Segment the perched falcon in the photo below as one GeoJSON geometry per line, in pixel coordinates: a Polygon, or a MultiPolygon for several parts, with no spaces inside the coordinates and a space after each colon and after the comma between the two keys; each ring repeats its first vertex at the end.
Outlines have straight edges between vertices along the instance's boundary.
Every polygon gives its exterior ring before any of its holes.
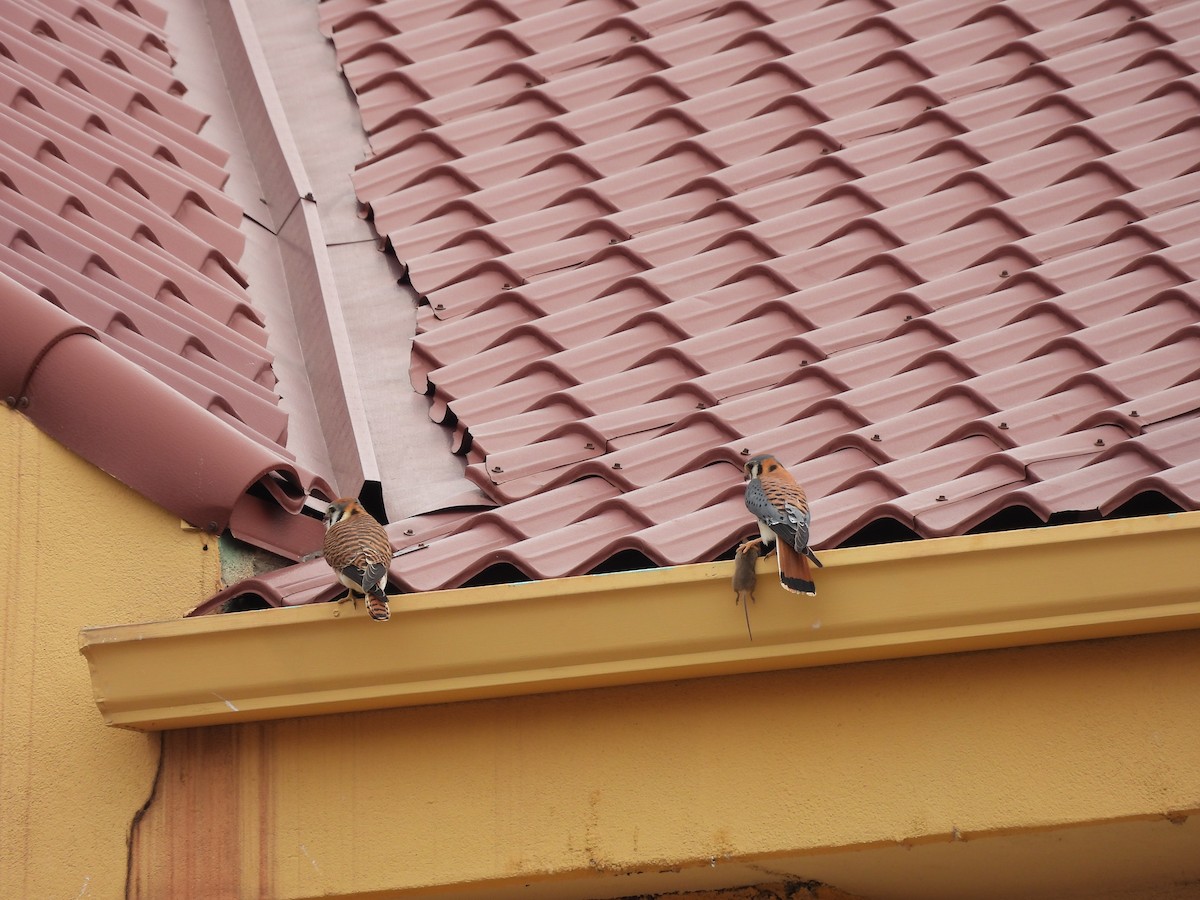
{"type": "Polygon", "coordinates": [[[324,557],[337,574],[339,581],[350,589],[349,597],[356,602],[357,595],[363,595],[370,618],[386,622],[390,617],[388,602],[384,589],[387,577],[388,565],[392,557],[392,548],[385,530],[355,498],[344,498],[335,501],[330,505],[324,517],[326,532],[323,548],[324,557]]]}
{"type": "MultiPolygon", "coordinates": [[[[745,502],[748,509],[758,520],[764,556],[772,544],[777,545],[780,580],[783,587],[790,592],[816,595],[809,561],[822,568],[821,563],[808,546],[810,514],[804,489],[774,456],[765,454],[753,457],[744,464],[744,476],[746,480],[745,502]]],[[[745,554],[758,541],[749,541],[738,548],[738,555],[745,554]]]]}

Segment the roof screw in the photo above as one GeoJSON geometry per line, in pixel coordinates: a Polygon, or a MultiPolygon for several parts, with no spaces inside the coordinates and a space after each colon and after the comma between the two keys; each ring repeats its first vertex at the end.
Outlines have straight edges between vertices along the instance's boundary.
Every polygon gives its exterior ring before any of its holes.
{"type": "Polygon", "coordinates": [[[937,502],[943,502],[947,501],[947,499],[946,495],[939,495],[935,498],[937,502]]]}
{"type": "Polygon", "coordinates": [[[585,449],[590,450],[595,449],[594,443],[589,441],[585,443],[585,449]]]}
{"type": "Polygon", "coordinates": [[[411,536],[414,534],[414,530],[411,528],[407,529],[405,529],[404,534],[407,536],[411,536]]]}
{"type": "Polygon", "coordinates": [[[742,456],[749,456],[751,451],[747,448],[743,448],[740,452],[742,456]]]}
{"type": "Polygon", "coordinates": [[[700,402],[696,404],[696,409],[701,410],[706,409],[706,405],[704,402],[700,402]]]}
{"type": "Polygon", "coordinates": [[[445,305],[441,303],[439,303],[434,306],[435,310],[443,310],[445,309],[445,305]]]}
{"type": "Polygon", "coordinates": [[[1137,410],[1131,410],[1129,414],[1131,418],[1132,417],[1139,417],[1139,414],[1137,410]]]}
{"type": "Polygon", "coordinates": [[[1101,447],[1105,445],[1105,443],[1103,439],[1097,439],[1094,445],[1098,447],[1101,447]]]}
{"type": "Polygon", "coordinates": [[[904,316],[904,321],[911,321],[913,317],[911,314],[909,314],[904,316]]]}
{"type": "Polygon", "coordinates": [[[622,464],[618,462],[616,462],[612,464],[612,468],[616,470],[618,470],[622,469],[622,464]]]}
{"type": "Polygon", "coordinates": [[[1000,274],[1000,278],[1005,278],[1009,276],[1009,274],[1008,270],[1002,270],[1000,274]]]}
{"type": "Polygon", "coordinates": [[[498,466],[493,466],[491,470],[494,473],[502,473],[503,471],[502,467],[498,466]]]}
{"type": "Polygon", "coordinates": [[[1002,430],[1008,430],[1009,427],[1007,423],[1008,422],[1003,422],[1003,421],[999,423],[999,429],[1002,430]]]}
{"type": "Polygon", "coordinates": [[[810,362],[806,359],[802,360],[801,360],[800,364],[803,368],[803,366],[807,366],[810,362]]]}
{"type": "Polygon", "coordinates": [[[505,290],[511,290],[512,288],[512,284],[507,282],[502,285],[502,289],[505,290]]]}
{"type": "Polygon", "coordinates": [[[618,238],[614,237],[610,238],[608,243],[611,245],[611,244],[615,244],[619,242],[618,238]]]}
{"type": "Polygon", "coordinates": [[[882,439],[880,434],[877,433],[872,435],[871,440],[874,442],[880,442],[882,439]]]}
{"type": "Polygon", "coordinates": [[[207,523],[207,528],[206,530],[210,533],[216,534],[219,531],[218,526],[215,521],[211,521],[207,523]]]}
{"type": "Polygon", "coordinates": [[[11,409],[16,408],[16,398],[13,396],[8,396],[5,401],[7,406],[11,409]]]}

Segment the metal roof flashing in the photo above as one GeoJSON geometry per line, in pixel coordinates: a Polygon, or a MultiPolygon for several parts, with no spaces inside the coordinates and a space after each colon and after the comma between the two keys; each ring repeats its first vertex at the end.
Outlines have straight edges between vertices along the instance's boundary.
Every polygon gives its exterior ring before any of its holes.
{"type": "Polygon", "coordinates": [[[369,620],[364,610],[333,603],[139,624],[91,627],[81,630],[81,652],[88,660],[97,704],[107,725],[149,731],[440,703],[1171,631],[1200,627],[1200,570],[1192,561],[1200,531],[1200,511],[827,551],[817,598],[798,599],[782,593],[774,576],[774,559],[760,561],[757,599],[750,611],[751,638],[730,586],[732,564],[727,562],[395,596],[393,620],[385,627],[369,620]]]}

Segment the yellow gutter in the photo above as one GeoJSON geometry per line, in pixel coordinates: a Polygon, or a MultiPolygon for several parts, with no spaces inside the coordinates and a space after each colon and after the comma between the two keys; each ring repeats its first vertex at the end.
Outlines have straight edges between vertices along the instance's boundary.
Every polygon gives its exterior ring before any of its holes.
{"type": "Polygon", "coordinates": [[[404,706],[1179,630],[1200,627],[1200,512],[1194,512],[823,552],[815,599],[786,594],[778,587],[773,558],[759,563],[757,601],[751,607],[752,641],[730,586],[731,562],[396,596],[391,623],[379,624],[347,605],[329,604],[149,623],[84,628],[80,649],[89,662],[96,701],[106,723],[144,731],[404,706]]]}

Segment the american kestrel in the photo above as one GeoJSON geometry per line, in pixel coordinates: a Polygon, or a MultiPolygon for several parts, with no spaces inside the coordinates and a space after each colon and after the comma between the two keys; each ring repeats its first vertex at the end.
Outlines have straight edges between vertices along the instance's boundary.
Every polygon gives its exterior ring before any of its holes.
{"type": "Polygon", "coordinates": [[[337,574],[338,580],[350,590],[349,598],[356,602],[356,595],[364,596],[368,612],[373,620],[386,621],[390,618],[388,601],[384,591],[388,568],[393,552],[387,533],[355,498],[342,498],[331,503],[324,517],[326,529],[323,548],[324,557],[337,574]]]}
{"type": "MultiPolygon", "coordinates": [[[[810,518],[809,507],[804,489],[773,455],[763,454],[751,458],[744,464],[744,476],[746,480],[745,504],[758,521],[764,555],[773,544],[777,545],[777,555],[781,585],[789,592],[816,595],[809,561],[822,568],[821,562],[808,546],[810,518]]],[[[746,554],[758,541],[748,541],[738,548],[738,555],[746,554]]]]}

